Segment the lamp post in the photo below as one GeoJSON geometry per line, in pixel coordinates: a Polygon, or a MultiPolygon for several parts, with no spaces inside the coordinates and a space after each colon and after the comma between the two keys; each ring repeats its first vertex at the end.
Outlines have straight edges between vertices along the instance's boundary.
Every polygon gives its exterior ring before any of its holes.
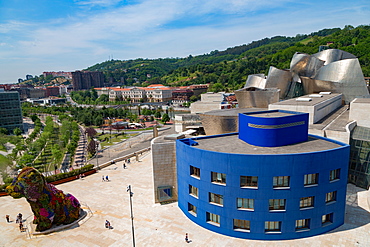
{"type": "Polygon", "coordinates": [[[97,139],[95,137],[94,140],[96,144],[96,152],[97,166],[98,171],[100,169],[99,166],[98,159],[98,155],[99,143],[97,139]]]}
{"type": "Polygon", "coordinates": [[[134,224],[133,219],[134,221],[133,213],[132,204],[132,200],[133,192],[131,190],[131,186],[130,184],[127,188],[127,192],[129,192],[130,204],[131,221],[132,228],[132,232],[133,246],[135,247],[135,239],[134,228],[134,224]]]}

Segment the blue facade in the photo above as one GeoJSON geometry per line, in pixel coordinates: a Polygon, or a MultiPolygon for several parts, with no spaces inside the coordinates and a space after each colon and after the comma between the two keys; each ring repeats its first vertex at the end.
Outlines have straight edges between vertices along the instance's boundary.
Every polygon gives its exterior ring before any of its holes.
{"type": "Polygon", "coordinates": [[[316,136],[311,137],[338,144],[338,148],[306,153],[282,154],[244,154],[216,152],[196,147],[197,140],[230,136],[239,134],[237,133],[202,137],[178,140],[176,144],[177,156],[178,205],[187,217],[197,224],[212,231],[234,237],[250,239],[273,240],[301,238],[320,234],[334,229],[344,223],[345,206],[349,151],[349,146],[339,142],[316,136]]]}

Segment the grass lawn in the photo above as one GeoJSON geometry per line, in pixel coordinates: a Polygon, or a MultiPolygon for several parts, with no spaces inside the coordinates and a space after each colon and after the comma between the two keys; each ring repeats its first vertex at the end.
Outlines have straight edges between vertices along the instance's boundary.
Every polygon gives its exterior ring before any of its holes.
{"type": "Polygon", "coordinates": [[[98,139],[100,142],[101,149],[112,145],[116,143],[120,142],[133,136],[138,135],[136,134],[125,134],[123,135],[121,134],[117,136],[117,134],[111,134],[113,135],[106,134],[99,136],[98,139]]]}
{"type": "Polygon", "coordinates": [[[11,160],[4,156],[0,154],[0,170],[4,170],[7,166],[12,164],[11,160]]]}

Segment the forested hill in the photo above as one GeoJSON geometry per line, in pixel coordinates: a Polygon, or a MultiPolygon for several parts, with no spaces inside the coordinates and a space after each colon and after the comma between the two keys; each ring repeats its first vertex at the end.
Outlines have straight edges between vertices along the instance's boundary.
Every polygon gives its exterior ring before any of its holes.
{"type": "Polygon", "coordinates": [[[325,45],[330,41],[329,47],[343,50],[351,53],[358,57],[363,70],[364,76],[370,76],[370,26],[366,25],[362,25],[355,28],[351,26],[346,26],[342,29],[338,28],[328,29],[324,29],[307,35],[303,34],[299,34],[294,37],[277,36],[226,49],[225,51],[213,51],[208,54],[196,56],[189,56],[185,58],[138,59],[125,61],[117,60],[111,60],[97,64],[86,69],[90,71],[100,71],[104,72],[107,81],[112,81],[117,84],[130,85],[141,85],[145,86],[149,84],[158,83],[174,86],[207,83],[211,83],[211,91],[230,91],[241,88],[244,84],[246,79],[249,74],[261,73],[266,73],[271,65],[281,69],[288,68],[292,57],[295,52],[299,52],[313,54],[318,52],[319,46],[325,45]]]}

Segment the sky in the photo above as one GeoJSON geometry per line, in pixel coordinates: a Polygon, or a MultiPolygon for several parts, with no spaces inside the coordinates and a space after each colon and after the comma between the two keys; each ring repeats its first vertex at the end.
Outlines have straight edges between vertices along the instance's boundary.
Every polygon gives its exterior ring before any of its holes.
{"type": "Polygon", "coordinates": [[[277,0],[0,0],[0,83],[16,83],[18,78],[24,79],[26,74],[39,75],[46,71],[72,71],[84,69],[95,64],[111,59],[126,60],[140,58],[158,58],[195,56],[244,44],[264,38],[280,35],[285,36],[295,36],[299,34],[307,34],[326,28],[365,25],[370,25],[370,0],[313,0],[309,1],[277,0]]]}

